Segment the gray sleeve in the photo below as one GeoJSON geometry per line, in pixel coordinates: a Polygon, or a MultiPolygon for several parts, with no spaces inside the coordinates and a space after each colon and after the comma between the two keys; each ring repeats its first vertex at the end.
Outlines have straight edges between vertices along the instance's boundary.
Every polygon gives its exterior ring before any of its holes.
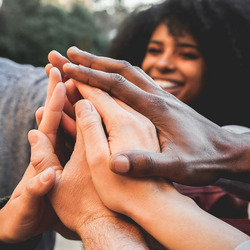
{"type": "MultiPolygon", "coordinates": [[[[43,67],[34,67],[30,65],[21,65],[7,59],[0,57],[0,197],[10,195],[22,177],[29,163],[30,157],[30,148],[27,138],[27,134],[30,129],[36,128],[35,113],[38,108],[45,103],[48,80],[43,67]]],[[[55,232],[51,229],[44,232],[41,240],[35,250],[50,250],[54,249],[55,239],[55,232]]],[[[34,249],[32,248],[26,247],[25,249],[34,249]]]]}
{"type": "Polygon", "coordinates": [[[28,131],[36,126],[35,117],[35,112],[37,108],[43,105],[45,100],[48,80],[43,67],[36,68],[30,65],[21,65],[7,59],[0,58],[0,197],[10,195],[22,176],[29,163],[30,155],[30,150],[27,138],[28,131]]]}
{"type": "Polygon", "coordinates": [[[246,241],[242,243],[238,246],[234,249],[236,250],[249,250],[250,248],[250,240],[248,241],[246,241]]]}

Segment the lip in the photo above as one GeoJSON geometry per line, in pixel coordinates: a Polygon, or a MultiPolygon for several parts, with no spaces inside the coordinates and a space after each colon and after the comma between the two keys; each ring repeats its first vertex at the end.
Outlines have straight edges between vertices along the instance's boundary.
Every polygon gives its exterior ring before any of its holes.
{"type": "Polygon", "coordinates": [[[172,94],[176,95],[184,85],[184,83],[182,82],[171,79],[155,78],[152,79],[164,90],[172,94]]]}

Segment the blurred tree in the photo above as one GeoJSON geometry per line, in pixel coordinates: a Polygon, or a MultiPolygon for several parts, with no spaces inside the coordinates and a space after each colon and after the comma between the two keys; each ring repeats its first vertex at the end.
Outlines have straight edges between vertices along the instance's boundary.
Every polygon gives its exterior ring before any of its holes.
{"type": "Polygon", "coordinates": [[[44,66],[47,62],[47,55],[49,51],[55,49],[65,55],[67,48],[73,45],[96,54],[102,54],[108,42],[108,40],[97,25],[93,17],[83,5],[74,5],[70,12],[65,11],[64,9],[49,5],[41,5],[40,0],[4,0],[0,12],[0,56],[9,58],[20,63],[26,63],[38,66],[44,66]]]}

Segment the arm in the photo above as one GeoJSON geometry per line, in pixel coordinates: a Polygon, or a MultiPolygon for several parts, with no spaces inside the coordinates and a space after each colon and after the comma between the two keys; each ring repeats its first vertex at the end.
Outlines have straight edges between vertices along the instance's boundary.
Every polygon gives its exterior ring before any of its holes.
{"type": "Polygon", "coordinates": [[[156,87],[152,80],[141,71],[124,62],[102,57],[98,57],[71,47],[68,51],[68,56],[71,61],[77,65],[66,63],[63,68],[66,74],[76,80],[98,88],[104,89],[150,119],[157,129],[162,152],[160,153],[151,153],[143,151],[138,152],[126,151],[112,156],[110,165],[113,172],[125,175],[134,176],[161,176],[183,184],[194,185],[204,185],[215,182],[218,178],[224,178],[249,182],[250,178],[250,134],[234,134],[223,129],[205,118],[167,92],[163,91],[156,87]]]}
{"type": "Polygon", "coordinates": [[[115,211],[126,215],[130,217],[167,248],[172,249],[232,249],[241,243],[249,239],[247,235],[201,210],[192,200],[178,193],[174,188],[171,183],[159,178],[144,178],[138,179],[119,176],[110,171],[108,165],[111,152],[115,153],[123,148],[140,149],[149,151],[153,149],[154,142],[149,139],[157,139],[155,131],[148,125],[149,121],[143,119],[144,125],[142,128],[140,121],[141,117],[133,112],[133,115],[138,118],[131,121],[130,114],[121,110],[111,98],[105,93],[84,87],[85,97],[92,100],[94,105],[85,100],[77,103],[76,107],[77,119],[77,123],[80,128],[85,143],[87,160],[90,168],[94,184],[101,198],[106,206],[115,211]],[[108,141],[103,129],[100,117],[97,110],[100,112],[106,127],[109,136],[108,141]],[[111,119],[116,115],[116,122],[111,119]],[[120,116],[117,116],[117,112],[120,112],[120,116]]]}

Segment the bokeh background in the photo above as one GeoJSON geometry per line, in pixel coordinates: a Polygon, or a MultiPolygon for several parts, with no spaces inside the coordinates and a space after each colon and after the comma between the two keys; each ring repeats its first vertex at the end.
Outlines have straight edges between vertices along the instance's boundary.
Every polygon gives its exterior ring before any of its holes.
{"type": "Polygon", "coordinates": [[[20,63],[27,64],[31,64],[35,66],[42,66],[46,65],[48,52],[54,49],[65,55],[67,50],[70,46],[74,45],[84,50],[100,55],[104,52],[110,40],[115,34],[117,27],[130,11],[141,5],[147,6],[155,2],[161,2],[156,0],[31,0],[0,0],[0,56],[8,58],[20,63]]]}

